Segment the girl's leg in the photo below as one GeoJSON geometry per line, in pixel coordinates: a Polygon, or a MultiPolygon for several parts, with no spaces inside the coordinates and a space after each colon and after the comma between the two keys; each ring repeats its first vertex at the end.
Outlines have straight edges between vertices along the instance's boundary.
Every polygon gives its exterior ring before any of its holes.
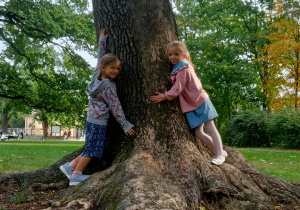
{"type": "Polygon", "coordinates": [[[72,175],[72,177],[75,177],[78,173],[82,173],[83,171],[89,163],[91,161],[91,157],[85,157],[81,156],[81,158],[80,158],[78,163],[72,175]]]}
{"type": "Polygon", "coordinates": [[[203,124],[199,126],[194,129],[195,135],[198,138],[207,146],[215,153],[216,151],[214,143],[211,137],[205,133],[203,128],[203,124]]]}
{"type": "Polygon", "coordinates": [[[213,120],[211,120],[207,122],[206,121],[205,125],[207,129],[211,135],[212,136],[212,140],[214,144],[217,157],[219,159],[223,162],[224,162],[225,158],[223,151],[223,147],[220,135],[215,125],[213,120]]]}
{"type": "Polygon", "coordinates": [[[77,165],[82,156],[80,154],[78,157],[71,161],[68,165],[74,167],[72,168],[76,168],[77,165]]]}
{"type": "Polygon", "coordinates": [[[76,167],[78,163],[82,156],[80,155],[77,157],[69,163],[65,163],[65,164],[60,166],[60,170],[70,179],[71,176],[72,178],[72,174],[73,174],[76,167]]]}

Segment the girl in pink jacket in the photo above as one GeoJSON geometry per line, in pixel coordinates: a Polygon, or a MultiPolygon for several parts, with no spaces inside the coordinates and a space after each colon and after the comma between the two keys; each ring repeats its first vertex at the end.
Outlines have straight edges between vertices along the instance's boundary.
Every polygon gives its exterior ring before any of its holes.
{"type": "Polygon", "coordinates": [[[194,70],[186,44],[179,41],[175,41],[167,46],[167,55],[173,67],[171,78],[173,85],[171,89],[163,94],[156,92],[157,96],[151,96],[150,99],[152,102],[157,103],[167,100],[171,101],[177,97],[179,97],[180,104],[182,112],[184,113],[187,119],[190,129],[193,129],[196,137],[198,138],[211,149],[215,152],[215,156],[209,161],[213,164],[220,165],[225,161],[225,157],[227,157],[227,152],[223,150],[223,147],[220,135],[214,123],[213,119],[217,117],[218,115],[206,92],[202,89],[202,85],[194,70]],[[205,133],[203,127],[204,123],[207,130],[211,135],[211,137],[205,133]]]}

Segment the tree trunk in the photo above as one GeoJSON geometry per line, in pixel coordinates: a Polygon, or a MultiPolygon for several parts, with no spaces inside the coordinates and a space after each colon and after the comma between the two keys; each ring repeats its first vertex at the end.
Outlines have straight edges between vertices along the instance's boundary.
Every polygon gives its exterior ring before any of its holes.
{"type": "MultiPolygon", "coordinates": [[[[93,161],[84,172],[93,174],[91,178],[77,187],[69,187],[60,199],[61,204],[58,209],[200,209],[204,207],[208,209],[274,209],[275,205],[282,205],[289,209],[300,204],[300,186],[285,182],[279,179],[264,174],[256,169],[238,152],[225,146],[229,156],[224,164],[219,167],[208,163],[213,153],[199,141],[193,137],[181,112],[178,101],[166,102],[157,105],[150,102],[149,98],[156,91],[163,92],[171,87],[170,78],[170,72],[165,54],[166,44],[177,39],[176,27],[169,0],[103,0],[94,2],[94,13],[96,29],[105,28],[109,34],[108,47],[109,52],[116,54],[122,62],[123,66],[122,71],[117,80],[118,93],[128,120],[136,126],[137,133],[135,137],[126,137],[114,120],[110,121],[108,126],[106,147],[101,161],[93,161]]],[[[37,182],[49,183],[53,182],[68,181],[59,170],[58,166],[76,156],[80,151],[67,156],[48,168],[26,173],[10,174],[0,177],[1,185],[9,184],[11,179],[16,183],[27,181],[28,185],[37,182]]]]}
{"type": "Polygon", "coordinates": [[[8,133],[8,126],[9,118],[8,113],[4,113],[3,116],[3,131],[4,133],[8,133]]]}
{"type": "Polygon", "coordinates": [[[45,140],[48,136],[48,127],[49,125],[47,120],[42,120],[43,133],[43,137],[45,140]]]}
{"type": "MultiPolygon", "coordinates": [[[[7,113],[3,113],[3,124],[2,126],[3,132],[7,134],[9,131],[8,132],[8,127],[9,123],[8,125],[11,115],[10,117],[8,111],[5,112],[7,113]]],[[[7,106],[7,100],[5,100],[4,105],[4,110],[6,110],[7,106]]]]}

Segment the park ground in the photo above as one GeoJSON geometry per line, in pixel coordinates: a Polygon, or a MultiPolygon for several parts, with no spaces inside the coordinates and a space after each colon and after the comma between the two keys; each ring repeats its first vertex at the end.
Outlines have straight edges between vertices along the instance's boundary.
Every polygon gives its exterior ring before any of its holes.
{"type": "MultiPolygon", "coordinates": [[[[0,175],[7,173],[32,170],[49,166],[65,155],[83,146],[84,142],[80,141],[45,140],[16,140],[18,141],[4,142],[0,142],[0,147],[1,151],[0,158],[0,175]],[[30,158],[30,164],[25,160],[30,158]]],[[[53,209],[59,209],[60,203],[59,197],[68,186],[65,182],[63,183],[53,183],[48,185],[40,183],[38,183],[29,188],[25,185],[18,189],[12,186],[6,187],[0,187],[0,210],[11,210],[46,209],[51,207],[53,209]]],[[[296,184],[300,184],[300,150],[287,150],[259,148],[235,148],[245,156],[249,162],[259,169],[270,175],[283,179],[296,184]]]]}

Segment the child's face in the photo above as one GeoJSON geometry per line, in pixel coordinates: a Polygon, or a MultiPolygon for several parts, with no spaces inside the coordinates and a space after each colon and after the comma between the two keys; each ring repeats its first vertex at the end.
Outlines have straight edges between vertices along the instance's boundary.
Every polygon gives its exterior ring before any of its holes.
{"type": "Polygon", "coordinates": [[[184,59],[185,59],[185,54],[183,54],[181,50],[177,47],[171,47],[168,49],[168,53],[169,61],[174,65],[178,64],[178,63],[184,59]]]}
{"type": "Polygon", "coordinates": [[[117,76],[120,72],[120,66],[121,66],[119,62],[115,63],[117,64],[113,64],[108,66],[103,66],[102,69],[102,74],[101,78],[104,79],[113,79],[117,77],[117,76]]]}

